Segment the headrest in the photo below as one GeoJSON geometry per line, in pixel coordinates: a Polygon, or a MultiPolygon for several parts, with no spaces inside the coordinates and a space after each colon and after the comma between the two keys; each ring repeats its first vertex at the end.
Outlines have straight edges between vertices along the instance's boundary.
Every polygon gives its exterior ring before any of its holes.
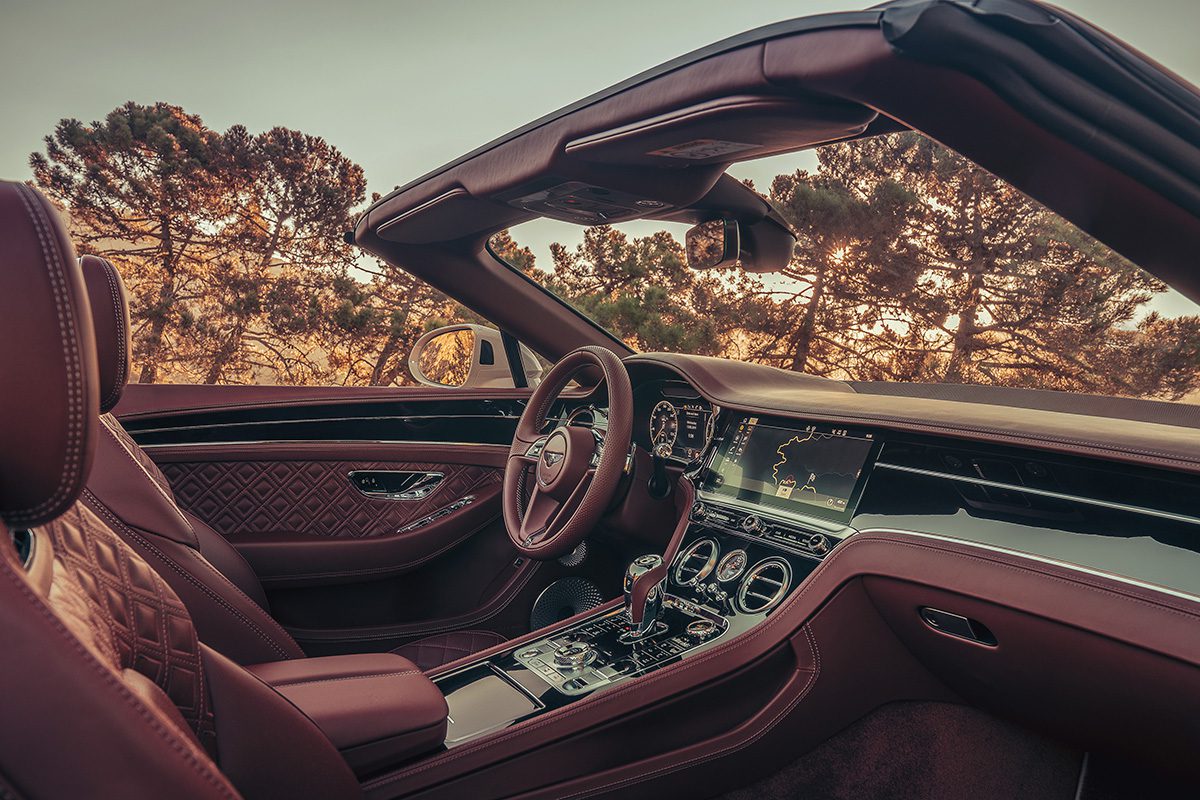
{"type": "Polygon", "coordinates": [[[0,374],[4,381],[0,393],[0,516],[12,527],[31,527],[54,519],[74,502],[88,478],[98,423],[97,367],[90,309],[80,269],[62,223],[53,207],[39,192],[23,184],[0,181],[0,374]]]}
{"type": "Polygon", "coordinates": [[[115,267],[107,260],[97,256],[85,255],[80,260],[94,323],[99,379],[99,413],[106,413],[117,405],[129,376],[131,363],[131,348],[128,300],[124,285],[115,267]]]}

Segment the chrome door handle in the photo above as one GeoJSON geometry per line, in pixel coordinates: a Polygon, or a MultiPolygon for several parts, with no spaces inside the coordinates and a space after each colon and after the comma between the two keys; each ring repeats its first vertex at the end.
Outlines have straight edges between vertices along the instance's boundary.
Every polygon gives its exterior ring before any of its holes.
{"type": "Polygon", "coordinates": [[[440,484],[445,476],[442,472],[426,471],[356,470],[348,473],[348,479],[361,494],[372,499],[399,500],[420,500],[430,495],[440,484]]]}

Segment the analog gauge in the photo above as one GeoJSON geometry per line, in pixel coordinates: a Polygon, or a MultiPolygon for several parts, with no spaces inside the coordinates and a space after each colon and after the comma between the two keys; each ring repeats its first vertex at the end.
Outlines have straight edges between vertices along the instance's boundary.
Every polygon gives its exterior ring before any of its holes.
{"type": "Polygon", "coordinates": [[[677,436],[679,423],[677,410],[670,402],[665,400],[658,403],[653,409],[650,419],[650,432],[652,445],[656,448],[661,445],[673,447],[677,436]]]}
{"type": "Polygon", "coordinates": [[[741,576],[747,565],[748,559],[746,551],[741,549],[737,549],[726,554],[716,567],[716,576],[719,581],[726,582],[734,580],[741,576]]]}

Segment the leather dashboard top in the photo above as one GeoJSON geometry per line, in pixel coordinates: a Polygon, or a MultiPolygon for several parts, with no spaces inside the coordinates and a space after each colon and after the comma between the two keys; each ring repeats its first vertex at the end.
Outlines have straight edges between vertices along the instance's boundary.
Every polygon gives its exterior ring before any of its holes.
{"type": "Polygon", "coordinates": [[[656,365],[673,370],[690,382],[707,399],[719,405],[744,410],[804,416],[808,420],[871,425],[926,434],[947,435],[1186,471],[1200,474],[1200,430],[1184,426],[1014,406],[908,396],[861,394],[845,383],[753,364],[710,357],[650,352],[625,359],[626,365],[656,365]]]}

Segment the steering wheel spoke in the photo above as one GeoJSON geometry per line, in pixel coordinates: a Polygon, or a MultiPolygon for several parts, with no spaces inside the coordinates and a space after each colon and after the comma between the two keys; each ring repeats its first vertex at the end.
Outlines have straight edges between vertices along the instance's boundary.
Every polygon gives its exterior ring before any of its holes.
{"type": "Polygon", "coordinates": [[[551,559],[570,551],[591,531],[608,506],[624,473],[632,434],[632,392],[627,372],[617,355],[603,348],[589,346],[564,356],[546,376],[530,398],[520,418],[508,458],[502,498],[506,530],[516,550],[532,558],[551,559]],[[603,438],[590,428],[562,425],[544,435],[547,415],[557,396],[580,370],[597,368],[603,372],[609,401],[608,428],[603,438]],[[532,477],[528,503],[523,503],[522,484],[528,486],[532,477]]]}

